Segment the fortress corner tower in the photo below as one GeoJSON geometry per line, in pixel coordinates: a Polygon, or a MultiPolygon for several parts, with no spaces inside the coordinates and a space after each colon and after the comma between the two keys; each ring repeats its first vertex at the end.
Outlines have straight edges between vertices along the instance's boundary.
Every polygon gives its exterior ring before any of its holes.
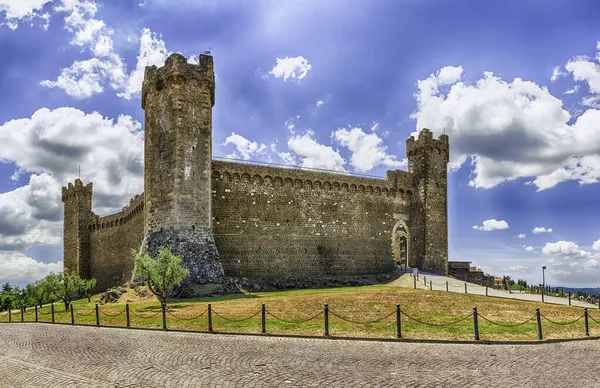
{"type": "Polygon", "coordinates": [[[411,208],[411,236],[414,236],[411,244],[412,254],[416,261],[415,266],[425,271],[448,275],[448,223],[447,200],[447,166],[449,159],[449,139],[447,135],[440,135],[438,139],[434,139],[430,130],[425,128],[419,133],[417,141],[412,135],[407,141],[406,149],[409,171],[413,177],[413,186],[415,191],[411,208]]]}
{"type": "Polygon", "coordinates": [[[188,63],[185,57],[179,54],[172,54],[161,68],[154,66],[146,67],[142,91],[142,107],[145,112],[145,148],[144,153],[145,217],[143,250],[155,255],[160,246],[169,246],[174,254],[181,256],[185,267],[189,269],[193,283],[203,283],[220,278],[224,274],[215,243],[212,228],[211,190],[212,158],[212,110],[215,100],[215,86],[212,55],[200,55],[198,65],[188,63]]]}

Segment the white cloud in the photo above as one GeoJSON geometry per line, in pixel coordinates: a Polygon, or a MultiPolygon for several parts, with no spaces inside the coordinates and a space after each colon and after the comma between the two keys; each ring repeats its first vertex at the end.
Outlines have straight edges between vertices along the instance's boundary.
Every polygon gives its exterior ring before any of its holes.
{"type": "Polygon", "coordinates": [[[0,253],[0,283],[9,282],[13,284],[17,283],[25,283],[43,278],[49,273],[62,271],[64,262],[60,261],[53,263],[45,263],[37,261],[19,252],[11,252],[9,253],[0,253]]]}
{"type": "Polygon", "coordinates": [[[472,178],[469,184],[474,187],[488,189],[505,182],[521,178],[534,177],[531,182],[540,190],[548,189],[563,181],[574,180],[582,184],[596,183],[600,177],[600,142],[592,141],[600,132],[600,110],[589,109],[583,113],[571,124],[567,124],[571,119],[569,112],[563,108],[563,102],[549,93],[548,89],[531,82],[516,78],[511,82],[504,81],[490,72],[485,72],[483,78],[473,83],[459,82],[463,68],[450,66],[442,69],[436,74],[418,82],[417,109],[412,116],[416,121],[416,129],[430,128],[436,137],[445,129],[451,140],[450,166],[454,169],[459,168],[470,157],[473,165],[472,178]]]}
{"type": "Polygon", "coordinates": [[[564,94],[570,95],[568,94],[574,94],[578,92],[580,88],[580,86],[579,85],[575,85],[574,87],[565,91],[564,94]]]}
{"type": "Polygon", "coordinates": [[[508,223],[504,220],[488,219],[490,220],[487,220],[483,221],[482,226],[476,226],[478,225],[473,226],[473,230],[474,229],[485,231],[501,230],[508,229],[509,227],[508,223]]]}
{"type": "Polygon", "coordinates": [[[521,273],[525,273],[528,268],[527,266],[515,265],[517,266],[510,266],[509,265],[508,270],[515,272],[521,273]]]}
{"type": "Polygon", "coordinates": [[[333,133],[331,137],[341,145],[348,148],[352,154],[350,161],[351,166],[358,172],[367,172],[380,165],[383,165],[392,168],[405,167],[407,163],[406,159],[400,160],[394,155],[386,154],[387,148],[383,143],[383,140],[374,133],[367,134],[360,128],[355,128],[345,129],[341,128],[333,133]]]}
{"type": "Polygon", "coordinates": [[[596,94],[600,94],[600,65],[593,62],[588,57],[580,56],[568,62],[565,67],[568,72],[571,73],[575,81],[584,81],[588,84],[590,92],[596,94]]]}
{"type": "Polygon", "coordinates": [[[308,72],[312,67],[303,56],[296,57],[276,58],[277,63],[269,73],[276,78],[283,78],[284,82],[287,82],[290,78],[298,82],[302,79],[305,78],[308,72]]]}
{"type": "Polygon", "coordinates": [[[554,275],[563,276],[571,275],[572,272],[567,271],[563,270],[555,270],[550,272],[554,275]]]}
{"type": "Polygon", "coordinates": [[[316,102],[316,106],[319,107],[323,105],[325,103],[321,100],[319,100],[316,102]]]}
{"type": "Polygon", "coordinates": [[[300,166],[308,168],[317,168],[338,171],[346,171],[343,166],[346,162],[342,156],[330,146],[326,146],[319,143],[313,138],[314,133],[311,129],[306,134],[293,137],[288,140],[288,148],[301,159],[300,166]]]}
{"type": "Polygon", "coordinates": [[[43,7],[48,3],[52,2],[54,0],[0,0],[0,12],[4,12],[5,14],[6,25],[14,31],[22,21],[29,21],[35,18],[49,19],[49,15],[43,13],[43,7]]]}
{"type": "Polygon", "coordinates": [[[551,81],[553,82],[557,80],[560,77],[567,75],[567,73],[562,70],[560,66],[556,66],[555,68],[554,66],[553,72],[551,77],[551,81]]]}
{"type": "Polygon", "coordinates": [[[532,233],[536,234],[541,233],[550,233],[554,230],[551,228],[539,227],[535,227],[532,231],[532,233]]]}
{"type": "Polygon", "coordinates": [[[519,239],[522,239],[526,238],[526,235],[522,233],[516,236],[515,237],[519,239]]]}
{"type": "Polygon", "coordinates": [[[546,243],[542,249],[542,253],[549,256],[554,255],[575,255],[579,254],[580,250],[578,244],[574,243],[575,242],[563,241],[562,240],[554,243],[546,243]]]}
{"type": "Polygon", "coordinates": [[[238,134],[233,133],[229,136],[228,136],[223,144],[225,146],[230,144],[236,147],[236,151],[226,157],[231,158],[249,160],[253,159],[254,160],[260,159],[261,157],[265,155],[268,150],[266,144],[259,144],[256,142],[252,142],[242,136],[238,134]]]}
{"type": "Polygon", "coordinates": [[[528,252],[531,252],[535,249],[531,246],[527,246],[523,248],[525,249],[524,250],[528,252]]]}
{"type": "Polygon", "coordinates": [[[595,241],[592,246],[592,249],[595,251],[600,251],[600,238],[599,240],[595,241]]]}

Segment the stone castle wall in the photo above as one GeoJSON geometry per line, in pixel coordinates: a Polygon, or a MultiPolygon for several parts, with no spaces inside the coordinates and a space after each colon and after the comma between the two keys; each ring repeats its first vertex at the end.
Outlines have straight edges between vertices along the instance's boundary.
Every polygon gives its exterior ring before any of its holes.
{"type": "Polygon", "coordinates": [[[391,176],[401,178],[392,181],[273,167],[213,161],[213,229],[218,250],[226,275],[270,279],[288,279],[324,276],[374,274],[390,272],[394,265],[391,244],[392,229],[395,223],[394,214],[407,214],[411,194],[408,174],[399,171],[391,176]]]}

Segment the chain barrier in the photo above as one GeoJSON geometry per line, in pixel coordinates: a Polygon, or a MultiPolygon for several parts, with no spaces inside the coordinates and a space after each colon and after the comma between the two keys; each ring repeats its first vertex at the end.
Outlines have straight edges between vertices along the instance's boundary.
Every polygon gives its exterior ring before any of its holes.
{"type": "Polygon", "coordinates": [[[201,317],[206,314],[208,310],[206,310],[200,314],[191,318],[186,318],[178,317],[171,312],[172,311],[166,310],[167,314],[168,314],[176,319],[180,320],[189,321],[197,319],[201,317]]]}
{"type": "Polygon", "coordinates": [[[250,316],[239,320],[233,319],[228,318],[221,315],[214,310],[211,310],[211,312],[215,314],[217,316],[227,321],[234,322],[242,322],[250,319],[253,318],[262,312],[262,309],[250,316]]]}
{"type": "Polygon", "coordinates": [[[51,310],[46,313],[44,313],[40,310],[38,310],[38,314],[41,315],[50,315],[52,314],[52,310],[51,310]]]}
{"type": "Polygon", "coordinates": [[[422,324],[429,326],[438,326],[436,327],[452,326],[462,322],[468,319],[473,316],[473,312],[468,315],[458,320],[453,322],[440,324],[432,323],[428,323],[415,318],[407,314],[403,311],[400,313],[406,316],[406,317],[415,321],[422,324]]]}
{"type": "Polygon", "coordinates": [[[544,316],[545,315],[540,314],[541,317],[551,323],[559,325],[569,325],[574,323],[580,320],[584,317],[584,314],[583,314],[578,318],[572,321],[566,322],[556,322],[551,320],[544,316]]]}
{"type": "Polygon", "coordinates": [[[588,313],[588,318],[592,320],[594,322],[598,324],[600,324],[600,321],[598,321],[595,319],[594,319],[592,315],[588,313]]]}
{"type": "Polygon", "coordinates": [[[67,314],[71,311],[67,310],[62,312],[59,312],[55,310],[55,315],[62,315],[67,314]]]}
{"type": "Polygon", "coordinates": [[[285,323],[295,324],[299,324],[307,322],[312,320],[318,317],[323,314],[323,311],[321,311],[317,314],[310,318],[298,321],[294,321],[286,320],[276,316],[273,314],[267,309],[266,308],[266,313],[268,314],[277,320],[281,321],[285,323]]]}
{"type": "Polygon", "coordinates": [[[104,315],[109,317],[113,317],[118,316],[124,313],[125,313],[126,309],[125,307],[122,311],[116,314],[111,314],[104,312],[100,309],[99,310],[100,313],[104,315]]]}
{"type": "Polygon", "coordinates": [[[327,312],[332,315],[344,321],[356,324],[372,324],[377,323],[386,319],[390,317],[395,314],[396,314],[396,310],[391,313],[383,317],[370,321],[356,321],[345,318],[341,316],[330,310],[327,312]]]}
{"type": "Polygon", "coordinates": [[[162,311],[159,311],[154,314],[149,316],[145,316],[137,314],[135,311],[136,310],[131,309],[130,312],[135,316],[141,318],[153,318],[160,314],[161,314],[162,311]]]}
{"type": "Polygon", "coordinates": [[[515,327],[523,325],[532,321],[537,318],[535,314],[529,319],[519,323],[515,324],[505,324],[497,322],[495,322],[478,313],[478,317],[483,319],[491,324],[503,327],[515,327]]]}
{"type": "Polygon", "coordinates": [[[88,316],[94,313],[95,311],[95,309],[94,309],[88,313],[82,314],[84,313],[79,313],[77,310],[73,309],[74,313],[78,315],[79,316],[88,316]]]}

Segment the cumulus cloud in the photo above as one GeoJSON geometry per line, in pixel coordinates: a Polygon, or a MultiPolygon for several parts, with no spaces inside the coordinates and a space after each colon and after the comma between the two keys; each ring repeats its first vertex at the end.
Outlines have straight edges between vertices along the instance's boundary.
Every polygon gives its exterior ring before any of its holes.
{"type": "Polygon", "coordinates": [[[525,245],[524,250],[528,252],[531,252],[535,249],[531,246],[526,246],[525,245]]]}
{"type": "Polygon", "coordinates": [[[287,144],[289,149],[300,159],[300,166],[308,168],[317,168],[338,171],[346,171],[344,166],[346,162],[340,154],[330,146],[326,146],[317,142],[314,138],[314,131],[310,130],[306,134],[295,136],[289,139],[287,144]]]}
{"type": "Polygon", "coordinates": [[[20,23],[37,18],[41,18],[46,20],[50,17],[48,13],[43,13],[43,9],[46,4],[51,2],[54,0],[0,0],[0,13],[4,12],[4,19],[7,26],[13,30],[17,29],[20,23]]]}
{"type": "Polygon", "coordinates": [[[522,233],[520,234],[519,234],[516,236],[515,237],[519,239],[523,239],[526,238],[526,235],[522,233]]]}
{"type": "Polygon", "coordinates": [[[226,157],[231,158],[249,160],[257,160],[264,156],[268,150],[266,145],[251,141],[238,134],[233,133],[227,137],[223,145],[233,145],[237,150],[230,154],[226,157]]]}
{"type": "Polygon", "coordinates": [[[53,263],[44,263],[28,257],[22,253],[16,252],[10,252],[8,253],[0,253],[0,283],[9,282],[12,284],[23,284],[33,280],[44,278],[49,273],[62,271],[64,262],[60,261],[53,263]]]}
{"type": "Polygon", "coordinates": [[[541,233],[550,233],[554,230],[551,228],[539,227],[535,227],[532,231],[532,233],[536,234],[541,233]]]}
{"type": "Polygon", "coordinates": [[[600,251],[600,238],[599,240],[595,241],[592,246],[592,249],[595,251],[600,251]]]}
{"type": "Polygon", "coordinates": [[[517,265],[515,266],[509,266],[508,269],[509,270],[513,272],[524,273],[528,268],[527,266],[517,265]]]}
{"type": "Polygon", "coordinates": [[[276,64],[268,74],[273,76],[276,78],[283,78],[284,82],[286,82],[290,79],[297,82],[305,78],[308,72],[312,67],[303,56],[294,57],[276,58],[276,64]]]}
{"type": "Polygon", "coordinates": [[[575,255],[579,254],[580,250],[578,244],[568,241],[561,241],[563,240],[552,243],[546,243],[542,249],[542,253],[549,256],[554,255],[575,255]]]}
{"type": "Polygon", "coordinates": [[[319,100],[316,102],[316,106],[319,107],[323,105],[325,103],[321,100],[319,100]]]}
{"type": "Polygon", "coordinates": [[[397,160],[397,156],[386,153],[387,149],[382,140],[376,133],[366,133],[360,128],[356,127],[347,129],[340,128],[331,135],[340,145],[348,148],[352,155],[350,158],[350,165],[358,172],[367,172],[380,165],[383,165],[392,168],[406,167],[407,163],[407,159],[397,160]]]}
{"type": "Polygon", "coordinates": [[[560,66],[555,66],[552,73],[551,80],[553,82],[557,80],[560,77],[567,75],[567,73],[566,72],[562,70],[560,66]]]}
{"type": "Polygon", "coordinates": [[[417,109],[411,116],[416,120],[416,130],[426,127],[431,129],[435,136],[440,135],[445,128],[450,137],[452,153],[449,166],[453,169],[460,168],[470,157],[473,166],[472,175],[469,185],[476,188],[490,189],[504,182],[525,178],[533,178],[530,183],[540,190],[548,189],[563,181],[574,180],[582,184],[596,183],[600,177],[600,142],[594,141],[600,132],[600,110],[588,109],[572,122],[570,113],[563,108],[562,101],[549,93],[548,89],[517,77],[509,83],[490,72],[485,72],[484,77],[473,83],[461,81],[462,70],[460,66],[448,66],[418,82],[417,109]]]}
{"type": "Polygon", "coordinates": [[[484,220],[481,226],[476,226],[478,225],[473,226],[473,229],[485,231],[501,230],[508,229],[509,227],[508,223],[504,220],[489,219],[489,220],[484,220]]]}

